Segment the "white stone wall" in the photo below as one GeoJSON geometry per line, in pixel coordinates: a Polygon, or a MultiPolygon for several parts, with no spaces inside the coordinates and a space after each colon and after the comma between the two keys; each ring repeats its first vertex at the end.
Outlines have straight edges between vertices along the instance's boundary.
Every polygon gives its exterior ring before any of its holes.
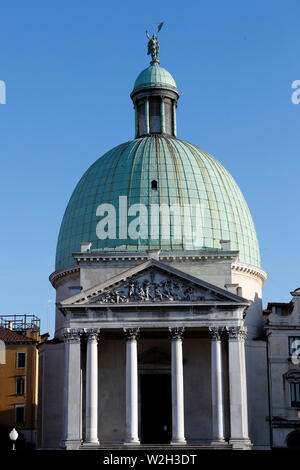
{"type": "Polygon", "coordinates": [[[63,417],[63,401],[64,355],[64,343],[50,344],[45,344],[39,345],[39,353],[40,359],[43,365],[41,372],[39,387],[42,387],[42,392],[39,396],[43,402],[39,404],[39,410],[42,414],[42,417],[38,417],[39,422],[41,418],[42,425],[38,430],[38,440],[41,444],[41,448],[46,449],[58,449],[62,435],[63,417]]]}
{"type": "Polygon", "coordinates": [[[195,277],[214,285],[224,289],[226,284],[230,284],[232,282],[231,269],[231,260],[220,260],[194,261],[192,260],[170,261],[163,259],[162,262],[195,277]]]}
{"type": "Polygon", "coordinates": [[[270,432],[268,419],[269,411],[268,405],[269,403],[268,382],[267,365],[266,342],[264,341],[247,340],[245,349],[246,359],[247,385],[248,406],[249,436],[255,449],[269,449],[270,443],[270,432]]]}
{"type": "Polygon", "coordinates": [[[262,306],[262,287],[263,283],[261,278],[257,277],[257,276],[246,271],[239,271],[233,268],[232,273],[232,283],[238,284],[242,289],[240,295],[245,298],[253,302],[248,311],[246,317],[245,324],[248,330],[247,334],[248,338],[256,337],[263,334],[263,329],[262,306]]]}
{"type": "MultiPolygon", "coordinates": [[[[55,286],[56,290],[56,303],[57,303],[69,297],[70,297],[70,287],[80,286],[80,272],[74,272],[76,273],[69,274],[63,277],[57,282],[55,286]]],[[[55,315],[55,337],[62,339],[64,324],[64,316],[57,306],[56,308],[55,315]]]]}

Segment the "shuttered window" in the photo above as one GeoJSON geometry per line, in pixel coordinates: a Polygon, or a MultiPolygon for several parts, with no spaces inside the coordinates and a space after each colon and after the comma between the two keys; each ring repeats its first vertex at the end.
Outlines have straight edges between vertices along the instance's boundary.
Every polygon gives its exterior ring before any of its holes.
{"type": "MultiPolygon", "coordinates": [[[[300,350],[300,337],[298,336],[291,336],[288,338],[289,342],[289,355],[292,356],[296,351],[300,350]]],[[[300,351],[299,352],[300,354],[300,351]]]]}
{"type": "Polygon", "coordinates": [[[15,404],[15,424],[19,424],[20,425],[25,423],[25,405],[21,404],[17,404],[16,406],[15,404]]]}
{"type": "Polygon", "coordinates": [[[16,359],[16,367],[19,368],[25,368],[26,362],[26,353],[24,352],[17,352],[16,359]]]}
{"type": "Polygon", "coordinates": [[[25,377],[23,376],[19,376],[17,377],[16,378],[16,395],[21,396],[25,395],[25,377]]]}
{"type": "Polygon", "coordinates": [[[300,383],[290,383],[291,399],[291,406],[294,407],[300,407],[300,383]]]}

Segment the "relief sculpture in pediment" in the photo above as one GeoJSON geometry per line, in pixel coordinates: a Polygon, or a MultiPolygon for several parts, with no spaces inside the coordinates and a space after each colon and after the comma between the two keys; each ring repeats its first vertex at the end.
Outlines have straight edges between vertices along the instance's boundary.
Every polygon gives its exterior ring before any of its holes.
{"type": "Polygon", "coordinates": [[[183,301],[188,302],[206,300],[212,300],[211,296],[203,291],[197,286],[183,279],[178,278],[174,276],[169,277],[153,270],[148,271],[141,276],[132,277],[126,282],[113,288],[113,287],[108,288],[95,298],[93,299],[92,303],[103,304],[108,303],[112,303],[116,304],[132,302],[164,302],[183,301]]]}

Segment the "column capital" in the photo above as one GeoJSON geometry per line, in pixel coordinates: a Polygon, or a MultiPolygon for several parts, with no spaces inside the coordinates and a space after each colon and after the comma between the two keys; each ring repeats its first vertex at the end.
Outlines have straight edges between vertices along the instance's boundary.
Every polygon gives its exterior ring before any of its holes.
{"type": "Polygon", "coordinates": [[[229,340],[234,341],[245,341],[247,333],[247,327],[243,326],[239,326],[235,327],[226,327],[226,330],[228,334],[229,340]]]}
{"type": "Polygon", "coordinates": [[[69,344],[78,343],[80,342],[81,330],[79,329],[66,328],[64,331],[63,335],[64,337],[64,342],[69,344]]]}
{"type": "Polygon", "coordinates": [[[130,341],[137,340],[139,333],[139,328],[123,328],[123,331],[127,341],[130,341]]]}
{"type": "Polygon", "coordinates": [[[223,327],[211,326],[213,327],[209,327],[210,336],[211,340],[219,341],[221,340],[221,336],[224,330],[224,327],[223,327]]]}
{"type": "Polygon", "coordinates": [[[91,328],[89,329],[85,329],[84,331],[87,337],[87,341],[90,342],[98,342],[100,335],[100,329],[91,328]]]}
{"type": "Polygon", "coordinates": [[[184,331],[184,327],[169,327],[169,330],[171,335],[171,339],[173,340],[178,339],[182,340],[184,331]]]}

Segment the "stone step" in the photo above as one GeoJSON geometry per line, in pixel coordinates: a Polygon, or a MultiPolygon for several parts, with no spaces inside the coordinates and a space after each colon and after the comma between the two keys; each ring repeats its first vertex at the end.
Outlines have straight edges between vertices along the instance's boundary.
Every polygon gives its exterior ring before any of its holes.
{"type": "Polygon", "coordinates": [[[130,445],[124,445],[120,444],[112,445],[99,445],[91,446],[93,445],[85,446],[84,444],[80,446],[79,450],[88,450],[109,451],[120,450],[125,452],[128,451],[140,451],[144,452],[153,450],[154,451],[183,451],[187,450],[188,452],[192,450],[217,450],[215,449],[224,450],[231,450],[232,446],[227,443],[213,443],[211,444],[190,444],[177,446],[173,445],[152,444],[130,445]]]}

